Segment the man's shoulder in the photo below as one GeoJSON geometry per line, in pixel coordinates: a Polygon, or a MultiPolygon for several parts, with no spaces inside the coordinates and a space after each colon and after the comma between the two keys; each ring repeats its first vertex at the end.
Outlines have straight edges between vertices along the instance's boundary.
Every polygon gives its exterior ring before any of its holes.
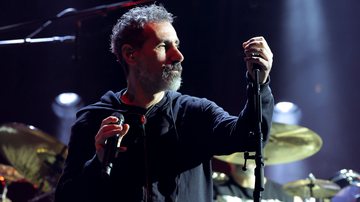
{"type": "Polygon", "coordinates": [[[178,104],[185,105],[205,105],[215,103],[205,98],[201,98],[199,97],[181,93],[176,91],[167,91],[167,95],[172,101],[173,102],[177,102],[178,104]]]}

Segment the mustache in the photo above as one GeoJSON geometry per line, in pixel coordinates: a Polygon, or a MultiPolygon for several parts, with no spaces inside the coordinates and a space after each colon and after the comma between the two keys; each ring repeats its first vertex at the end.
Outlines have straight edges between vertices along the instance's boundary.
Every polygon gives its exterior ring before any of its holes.
{"type": "Polygon", "coordinates": [[[177,71],[181,72],[182,71],[182,67],[181,63],[172,63],[174,64],[169,64],[164,66],[164,69],[167,71],[177,71]]]}

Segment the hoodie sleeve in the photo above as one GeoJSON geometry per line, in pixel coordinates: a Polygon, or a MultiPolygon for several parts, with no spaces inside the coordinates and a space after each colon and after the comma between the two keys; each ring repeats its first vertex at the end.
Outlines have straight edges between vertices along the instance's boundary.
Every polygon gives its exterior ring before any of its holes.
{"type": "MultiPolygon", "coordinates": [[[[248,80],[247,95],[247,102],[238,117],[231,116],[221,108],[212,103],[205,106],[205,111],[207,111],[211,114],[213,118],[212,120],[214,125],[213,134],[210,139],[209,148],[215,155],[223,155],[230,154],[234,152],[250,151],[254,151],[256,147],[256,138],[254,135],[254,129],[257,123],[255,109],[254,95],[253,90],[254,86],[252,82],[248,80]]],[[[266,83],[260,86],[260,90],[262,118],[261,129],[263,137],[263,144],[266,145],[270,131],[273,113],[274,101],[269,84],[269,80],[266,83]]]]}
{"type": "Polygon", "coordinates": [[[101,164],[95,154],[95,137],[103,119],[111,114],[111,110],[102,108],[105,110],[96,110],[97,112],[90,110],[83,110],[79,112],[77,120],[72,128],[67,159],[66,159],[63,173],[57,185],[55,195],[55,202],[84,201],[84,196],[92,196],[88,194],[93,190],[93,191],[97,192],[99,188],[102,188],[101,171],[101,164]],[[83,198],[76,198],[81,197],[83,198]]]}
{"type": "Polygon", "coordinates": [[[77,119],[71,130],[71,136],[68,147],[68,154],[63,173],[57,185],[55,193],[55,202],[90,201],[104,201],[104,198],[96,198],[99,197],[104,197],[104,195],[100,194],[105,192],[109,186],[106,180],[102,179],[101,166],[102,166],[96,155],[95,144],[95,137],[100,127],[102,120],[121,108],[121,104],[119,98],[121,91],[115,93],[111,91],[107,91],[101,98],[99,102],[87,106],[81,109],[77,114],[77,119]]]}
{"type": "MultiPolygon", "coordinates": [[[[192,159],[208,159],[215,155],[224,155],[236,152],[249,151],[254,151],[256,147],[256,140],[252,132],[254,128],[254,99],[252,92],[253,86],[250,80],[247,90],[247,101],[241,113],[237,116],[231,115],[215,103],[205,98],[200,98],[184,95],[180,96],[179,99],[175,99],[174,110],[177,128],[180,139],[181,148],[185,148],[180,153],[185,156],[191,156],[192,159]]],[[[274,102],[273,96],[270,89],[268,82],[260,86],[260,90],[262,113],[262,122],[261,126],[263,137],[263,142],[266,144],[271,126],[271,124],[274,102]]]]}

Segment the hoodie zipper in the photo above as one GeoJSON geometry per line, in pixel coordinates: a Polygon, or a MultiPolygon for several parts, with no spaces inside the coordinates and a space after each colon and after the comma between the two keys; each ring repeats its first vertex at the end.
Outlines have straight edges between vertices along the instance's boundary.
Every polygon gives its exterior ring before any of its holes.
{"type": "Polygon", "coordinates": [[[150,168],[150,164],[148,150],[148,143],[147,145],[148,138],[146,134],[145,126],[146,124],[148,115],[152,113],[155,109],[155,108],[159,108],[158,107],[156,103],[155,105],[151,106],[141,118],[143,134],[143,139],[144,139],[143,143],[144,151],[144,163],[146,180],[145,189],[145,202],[150,202],[152,201],[152,197],[151,192],[152,191],[151,174],[149,168],[150,168]]]}

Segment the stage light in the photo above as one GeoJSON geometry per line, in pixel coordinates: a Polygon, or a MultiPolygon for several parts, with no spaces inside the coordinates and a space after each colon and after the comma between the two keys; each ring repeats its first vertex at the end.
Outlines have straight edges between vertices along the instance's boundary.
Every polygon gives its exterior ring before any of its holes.
{"type": "Polygon", "coordinates": [[[65,92],[67,93],[62,93],[57,96],[56,97],[52,105],[52,108],[55,114],[60,118],[70,118],[75,117],[75,114],[78,109],[82,106],[82,102],[80,97],[78,94],[71,92],[65,92]]]}
{"type": "Polygon", "coordinates": [[[273,122],[283,123],[288,124],[299,124],[301,117],[302,114],[300,108],[295,104],[291,102],[280,102],[276,104],[274,108],[273,118],[273,122]]]}
{"type": "Polygon", "coordinates": [[[64,92],[66,93],[62,93],[55,97],[54,101],[52,104],[52,109],[55,114],[58,118],[57,127],[57,132],[56,136],[62,143],[67,144],[69,140],[70,137],[71,127],[74,123],[76,118],[76,113],[83,105],[82,99],[81,98],[78,94],[71,92],[64,92]]]}
{"type": "Polygon", "coordinates": [[[59,104],[66,105],[72,105],[76,103],[80,100],[79,96],[75,93],[61,93],[56,99],[56,100],[59,104]]]}

